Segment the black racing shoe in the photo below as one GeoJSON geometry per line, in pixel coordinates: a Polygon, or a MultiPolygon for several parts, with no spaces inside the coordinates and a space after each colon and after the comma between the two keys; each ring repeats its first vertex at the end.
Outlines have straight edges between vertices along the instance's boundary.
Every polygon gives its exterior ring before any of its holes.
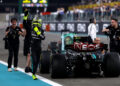
{"type": "Polygon", "coordinates": [[[29,72],[32,72],[32,70],[29,66],[29,72]]]}
{"type": "Polygon", "coordinates": [[[26,73],[30,72],[29,71],[29,67],[26,67],[25,70],[26,73]]]}

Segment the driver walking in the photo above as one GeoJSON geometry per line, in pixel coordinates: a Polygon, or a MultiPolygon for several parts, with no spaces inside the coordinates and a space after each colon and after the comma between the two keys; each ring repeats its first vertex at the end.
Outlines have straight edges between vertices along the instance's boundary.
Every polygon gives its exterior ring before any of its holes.
{"type": "Polygon", "coordinates": [[[36,74],[37,68],[39,63],[41,52],[41,44],[42,40],[46,39],[45,38],[44,31],[42,28],[42,20],[38,18],[34,18],[32,22],[32,27],[31,31],[32,29],[31,34],[32,38],[31,49],[31,54],[33,62],[32,60],[33,64],[32,76],[33,80],[36,80],[37,78],[35,74],[36,74]]]}

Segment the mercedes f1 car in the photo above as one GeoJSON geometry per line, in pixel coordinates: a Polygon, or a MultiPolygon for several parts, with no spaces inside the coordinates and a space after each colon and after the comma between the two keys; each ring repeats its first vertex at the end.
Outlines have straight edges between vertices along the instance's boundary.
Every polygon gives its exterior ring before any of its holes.
{"type": "Polygon", "coordinates": [[[101,43],[89,43],[88,41],[88,37],[82,37],[73,33],[66,32],[62,32],[61,39],[61,43],[53,42],[49,45],[49,51],[43,51],[41,58],[41,64],[40,69],[41,73],[48,73],[51,68],[51,77],[54,78],[60,78],[65,77],[70,73],[72,72],[75,76],[86,76],[96,74],[108,77],[115,77],[119,76],[120,72],[120,58],[118,53],[112,52],[108,52],[107,44],[101,43]]]}

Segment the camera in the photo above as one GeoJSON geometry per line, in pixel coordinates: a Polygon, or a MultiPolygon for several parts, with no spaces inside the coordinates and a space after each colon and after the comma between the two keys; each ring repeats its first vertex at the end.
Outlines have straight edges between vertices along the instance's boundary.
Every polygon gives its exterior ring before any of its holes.
{"type": "Polygon", "coordinates": [[[119,40],[120,40],[120,31],[117,31],[116,34],[116,39],[119,40]]]}
{"type": "Polygon", "coordinates": [[[9,36],[10,35],[16,34],[15,33],[15,31],[14,30],[10,28],[9,36]]]}

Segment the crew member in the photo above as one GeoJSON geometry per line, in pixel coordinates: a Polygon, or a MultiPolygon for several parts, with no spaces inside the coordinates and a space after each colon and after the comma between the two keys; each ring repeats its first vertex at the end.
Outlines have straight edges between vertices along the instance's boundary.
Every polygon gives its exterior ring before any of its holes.
{"type": "Polygon", "coordinates": [[[31,72],[32,72],[31,68],[30,67],[30,60],[31,62],[30,57],[31,59],[30,51],[31,37],[31,21],[29,17],[29,14],[28,9],[25,9],[24,13],[23,26],[26,32],[26,35],[24,41],[24,56],[28,57],[27,58],[25,70],[26,73],[31,72]]]}
{"type": "Polygon", "coordinates": [[[110,44],[109,42],[110,48],[110,52],[116,52],[120,53],[120,27],[118,23],[118,20],[114,18],[111,19],[111,24],[107,27],[102,30],[102,32],[106,32],[104,33],[109,36],[110,40],[110,44]]]}

